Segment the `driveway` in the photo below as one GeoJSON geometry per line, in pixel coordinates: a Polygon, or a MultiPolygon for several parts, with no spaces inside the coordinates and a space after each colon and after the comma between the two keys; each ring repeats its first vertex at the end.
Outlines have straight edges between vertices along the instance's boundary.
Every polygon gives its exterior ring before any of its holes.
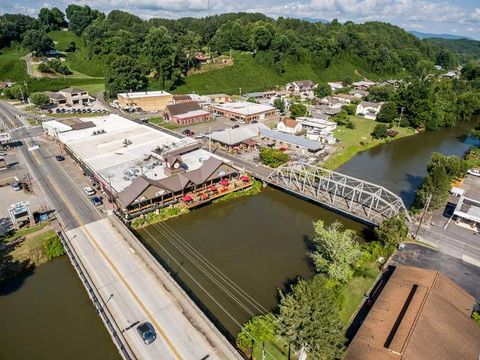
{"type": "Polygon", "coordinates": [[[480,299],[480,268],[465,262],[457,258],[425,246],[417,244],[408,243],[403,251],[399,251],[394,255],[390,264],[395,266],[400,265],[404,265],[435,270],[440,272],[445,275],[477,299],[480,299]]]}

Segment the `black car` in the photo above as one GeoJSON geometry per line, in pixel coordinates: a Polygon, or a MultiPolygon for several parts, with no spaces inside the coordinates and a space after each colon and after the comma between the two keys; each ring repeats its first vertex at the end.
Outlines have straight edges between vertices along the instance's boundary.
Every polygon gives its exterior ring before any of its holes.
{"type": "Polygon", "coordinates": [[[232,127],[233,129],[241,127],[237,124],[232,127]]]}
{"type": "Polygon", "coordinates": [[[63,161],[66,159],[64,157],[60,155],[56,155],[55,158],[57,161],[63,161]]]}
{"type": "Polygon", "coordinates": [[[156,335],[155,331],[153,327],[148,321],[137,326],[137,330],[140,336],[146,345],[150,344],[156,339],[156,335]]]}
{"type": "Polygon", "coordinates": [[[258,123],[258,121],[257,120],[253,120],[252,123],[258,123]]]}
{"type": "Polygon", "coordinates": [[[103,204],[103,203],[102,199],[98,196],[94,196],[91,198],[91,202],[92,202],[94,206],[99,206],[103,204]]]}

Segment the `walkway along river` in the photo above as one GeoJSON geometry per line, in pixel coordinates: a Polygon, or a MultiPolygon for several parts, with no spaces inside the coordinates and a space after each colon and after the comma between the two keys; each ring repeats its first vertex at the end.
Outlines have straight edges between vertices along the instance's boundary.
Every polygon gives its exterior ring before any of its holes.
{"type": "MultiPolygon", "coordinates": [[[[172,271],[193,293],[232,335],[236,334],[241,324],[250,318],[249,312],[227,297],[217,284],[207,275],[202,274],[192,263],[191,255],[187,256],[181,241],[186,242],[204,256],[227,276],[267,309],[277,305],[277,288],[284,288],[285,284],[299,276],[307,277],[313,273],[307,258],[308,244],[313,234],[313,222],[319,218],[328,223],[338,219],[348,228],[355,229],[361,236],[363,227],[354,221],[277,190],[267,188],[259,195],[201,208],[191,213],[148,228],[140,233],[141,237],[172,271]]],[[[467,136],[475,122],[461,123],[455,128],[420,134],[382,145],[358,155],[338,171],[383,185],[401,196],[408,205],[414,200],[416,190],[426,173],[425,169],[432,152],[437,151],[447,154],[462,155],[475,141],[467,136]]],[[[248,309],[255,308],[249,304],[248,309]]]]}
{"type": "MultiPolygon", "coordinates": [[[[306,256],[308,239],[313,235],[312,222],[318,219],[330,222],[338,218],[348,227],[361,231],[362,225],[280,191],[266,188],[260,195],[204,207],[184,216],[169,220],[166,224],[220,269],[267,309],[277,305],[277,288],[298,276],[307,277],[312,273],[306,256]]],[[[40,267],[32,276],[17,279],[2,286],[0,296],[0,358],[13,359],[118,359],[119,355],[67,258],[63,257],[40,267]]],[[[344,173],[383,185],[403,197],[407,204],[413,201],[415,191],[426,172],[425,167],[433,151],[461,155],[471,146],[473,140],[465,136],[476,123],[460,124],[455,128],[404,138],[372,149],[358,155],[339,170],[344,173]]],[[[167,239],[173,236],[158,225],[145,229],[155,237],[154,241],[145,231],[141,233],[154,250],[192,290],[229,332],[234,335],[239,330],[236,322],[243,323],[251,316],[232,301],[226,301],[220,290],[212,281],[195,273],[195,268],[167,239]],[[225,308],[235,321],[207,296],[203,289],[189,278],[186,271],[192,272],[200,284],[225,308]],[[162,250],[161,246],[177,259],[181,265],[177,264],[162,250]]]]}

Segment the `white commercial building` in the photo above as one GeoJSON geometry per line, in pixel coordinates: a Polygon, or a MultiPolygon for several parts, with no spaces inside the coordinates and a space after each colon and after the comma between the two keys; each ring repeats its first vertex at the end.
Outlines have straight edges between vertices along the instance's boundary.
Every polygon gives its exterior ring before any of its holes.
{"type": "Polygon", "coordinates": [[[323,119],[317,118],[305,117],[296,118],[303,128],[307,129],[306,138],[312,140],[318,141],[325,144],[335,144],[336,140],[333,133],[337,126],[337,123],[323,119]]]}
{"type": "Polygon", "coordinates": [[[129,186],[137,177],[142,176],[152,180],[158,180],[170,177],[163,158],[166,155],[179,156],[187,172],[200,168],[205,161],[212,157],[225,161],[225,160],[202,149],[198,142],[190,138],[179,138],[147,126],[136,123],[117,115],[87,118],[91,126],[84,129],[62,132],[58,134],[59,140],[66,145],[67,151],[71,153],[83,167],[94,175],[104,188],[111,189],[115,193],[119,193],[129,186]]]}
{"type": "Polygon", "coordinates": [[[368,119],[375,120],[382,107],[383,103],[380,103],[364,101],[357,105],[356,111],[356,115],[359,115],[364,117],[368,119]]]}
{"type": "Polygon", "coordinates": [[[223,117],[241,122],[250,123],[253,121],[257,121],[277,115],[277,110],[275,107],[263,104],[259,104],[250,102],[234,102],[230,103],[212,105],[211,109],[215,115],[223,116],[223,117]]]}

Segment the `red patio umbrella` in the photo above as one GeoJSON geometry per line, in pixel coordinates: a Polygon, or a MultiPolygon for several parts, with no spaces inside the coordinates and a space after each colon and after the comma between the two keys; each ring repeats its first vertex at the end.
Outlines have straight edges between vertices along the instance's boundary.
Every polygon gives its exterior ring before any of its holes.
{"type": "Polygon", "coordinates": [[[183,200],[187,202],[192,201],[192,197],[188,195],[185,195],[183,198],[183,200]]]}
{"type": "Polygon", "coordinates": [[[244,175],[245,176],[241,176],[241,179],[243,182],[247,182],[251,179],[249,177],[244,175]]]}
{"type": "Polygon", "coordinates": [[[209,188],[211,191],[217,191],[217,187],[213,185],[209,188]]]}
{"type": "Polygon", "coordinates": [[[227,186],[229,183],[230,182],[226,179],[224,179],[220,181],[220,184],[224,186],[227,186]]]}
{"type": "Polygon", "coordinates": [[[207,198],[208,200],[209,196],[208,194],[204,194],[203,193],[202,198],[206,200],[207,198]]]}

